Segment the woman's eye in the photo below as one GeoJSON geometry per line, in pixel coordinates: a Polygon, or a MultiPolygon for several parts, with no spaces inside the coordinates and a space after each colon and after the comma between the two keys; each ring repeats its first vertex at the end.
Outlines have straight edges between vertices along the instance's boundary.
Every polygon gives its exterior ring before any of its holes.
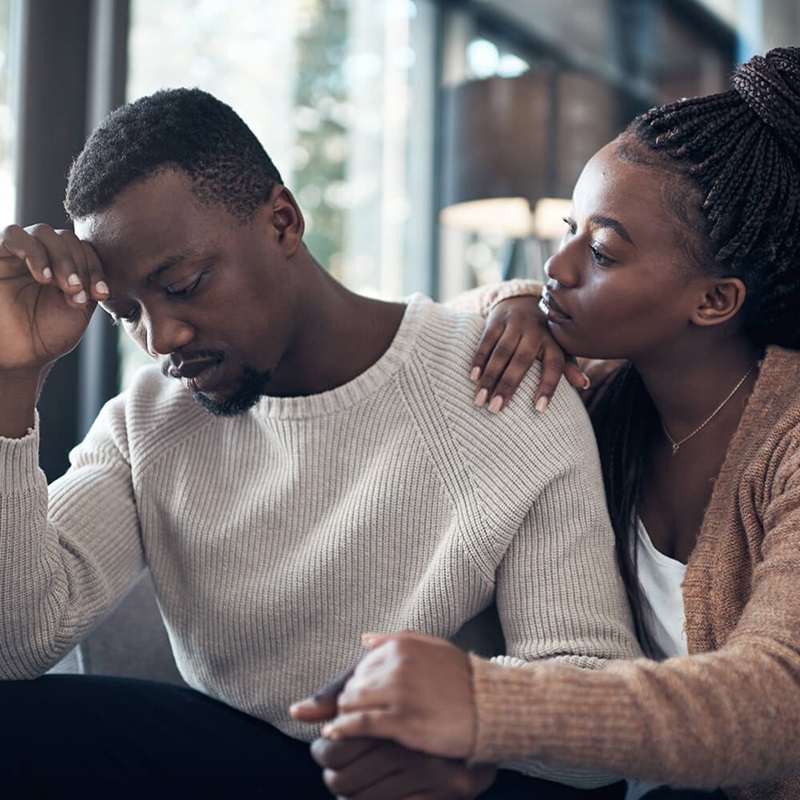
{"type": "Polygon", "coordinates": [[[609,266],[614,263],[615,260],[606,255],[593,243],[590,248],[594,262],[599,266],[609,266]]]}
{"type": "Polygon", "coordinates": [[[188,297],[198,287],[204,275],[201,273],[195,277],[191,278],[187,281],[180,281],[165,287],[165,291],[168,296],[176,298],[188,297]]]}
{"type": "Polygon", "coordinates": [[[567,233],[574,234],[576,231],[576,223],[571,218],[563,217],[563,221],[567,226],[567,233]]]}

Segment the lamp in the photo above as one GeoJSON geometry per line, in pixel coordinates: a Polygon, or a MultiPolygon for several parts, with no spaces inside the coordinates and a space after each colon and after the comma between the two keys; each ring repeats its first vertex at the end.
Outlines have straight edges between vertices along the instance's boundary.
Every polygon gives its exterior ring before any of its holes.
{"type": "Polygon", "coordinates": [[[618,104],[615,91],[604,81],[582,73],[551,70],[532,70],[515,77],[495,77],[462,83],[444,90],[443,123],[444,144],[441,224],[480,234],[497,234],[511,240],[523,240],[533,236],[540,240],[559,239],[564,229],[563,217],[569,213],[571,190],[587,159],[618,132],[618,104]]]}

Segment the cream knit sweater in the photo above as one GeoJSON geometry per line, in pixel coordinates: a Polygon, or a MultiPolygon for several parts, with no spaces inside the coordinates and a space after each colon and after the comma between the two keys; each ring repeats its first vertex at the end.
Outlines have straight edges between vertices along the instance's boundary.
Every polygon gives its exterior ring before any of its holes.
{"type": "Polygon", "coordinates": [[[479,316],[456,312],[418,296],[411,299],[396,338],[379,362],[347,385],[309,397],[265,398],[251,411],[226,420],[207,415],[180,384],[147,367],[129,391],[108,403],[83,443],[73,451],[71,470],[48,489],[37,465],[38,432],[19,440],[0,439],[0,678],[39,676],[74,645],[130,585],[145,565],[150,568],[179,669],[190,685],[304,740],[312,739],[316,730],[289,720],[287,706],[323,685],[361,656],[360,633],[414,629],[458,641],[483,653],[503,652],[525,660],[564,656],[585,667],[639,654],[615,562],[592,430],[578,396],[564,384],[544,416],[531,412],[534,374],[499,416],[474,407],[467,367],[483,326],[479,316]]]}
{"type": "MultiPolygon", "coordinates": [[[[800,401],[800,353],[770,347],[717,480],[683,584],[689,655],[658,662],[644,660],[610,663],[601,671],[577,670],[555,664],[533,664],[515,668],[472,658],[478,725],[473,757],[477,762],[527,756],[562,764],[600,768],[631,777],[694,786],[724,786],[727,796],[750,800],[798,800],[800,796],[800,401]]],[[[480,303],[485,310],[494,299],[537,290],[507,283],[499,291],[483,290],[464,300],[464,306],[480,303]]]]}

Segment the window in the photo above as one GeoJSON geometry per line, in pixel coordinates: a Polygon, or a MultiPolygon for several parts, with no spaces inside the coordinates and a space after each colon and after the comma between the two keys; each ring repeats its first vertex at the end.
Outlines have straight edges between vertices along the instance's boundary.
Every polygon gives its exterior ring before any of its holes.
{"type": "Polygon", "coordinates": [[[14,45],[15,3],[11,0],[0,0],[0,219],[4,225],[9,223],[15,219],[15,202],[16,198],[15,183],[14,149],[16,136],[16,126],[14,108],[14,88],[15,58],[14,45]]]}
{"type": "Polygon", "coordinates": [[[422,0],[306,0],[289,4],[280,0],[173,0],[133,0],[131,20],[128,95],[130,100],[161,88],[185,85],[202,87],[231,105],[247,122],[264,145],[306,214],[306,241],[312,253],[333,275],[354,290],[375,295],[395,296],[424,288],[419,277],[426,274],[430,256],[409,233],[420,227],[408,223],[416,208],[411,199],[430,194],[430,186],[418,184],[431,173],[421,172],[431,121],[425,113],[412,114],[413,107],[426,104],[425,87],[433,83],[420,73],[430,5],[422,0]]]}

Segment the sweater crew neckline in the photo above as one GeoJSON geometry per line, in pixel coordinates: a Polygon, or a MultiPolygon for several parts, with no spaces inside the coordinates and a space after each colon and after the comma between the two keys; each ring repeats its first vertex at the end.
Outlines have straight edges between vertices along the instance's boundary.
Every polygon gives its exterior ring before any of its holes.
{"type": "Polygon", "coordinates": [[[417,293],[404,299],[406,307],[396,334],[384,354],[370,367],[352,380],[331,390],[311,395],[291,397],[281,397],[263,396],[254,410],[258,416],[273,419],[298,419],[329,415],[338,411],[352,407],[380,389],[397,374],[406,362],[433,305],[433,301],[421,294],[417,293]]]}

